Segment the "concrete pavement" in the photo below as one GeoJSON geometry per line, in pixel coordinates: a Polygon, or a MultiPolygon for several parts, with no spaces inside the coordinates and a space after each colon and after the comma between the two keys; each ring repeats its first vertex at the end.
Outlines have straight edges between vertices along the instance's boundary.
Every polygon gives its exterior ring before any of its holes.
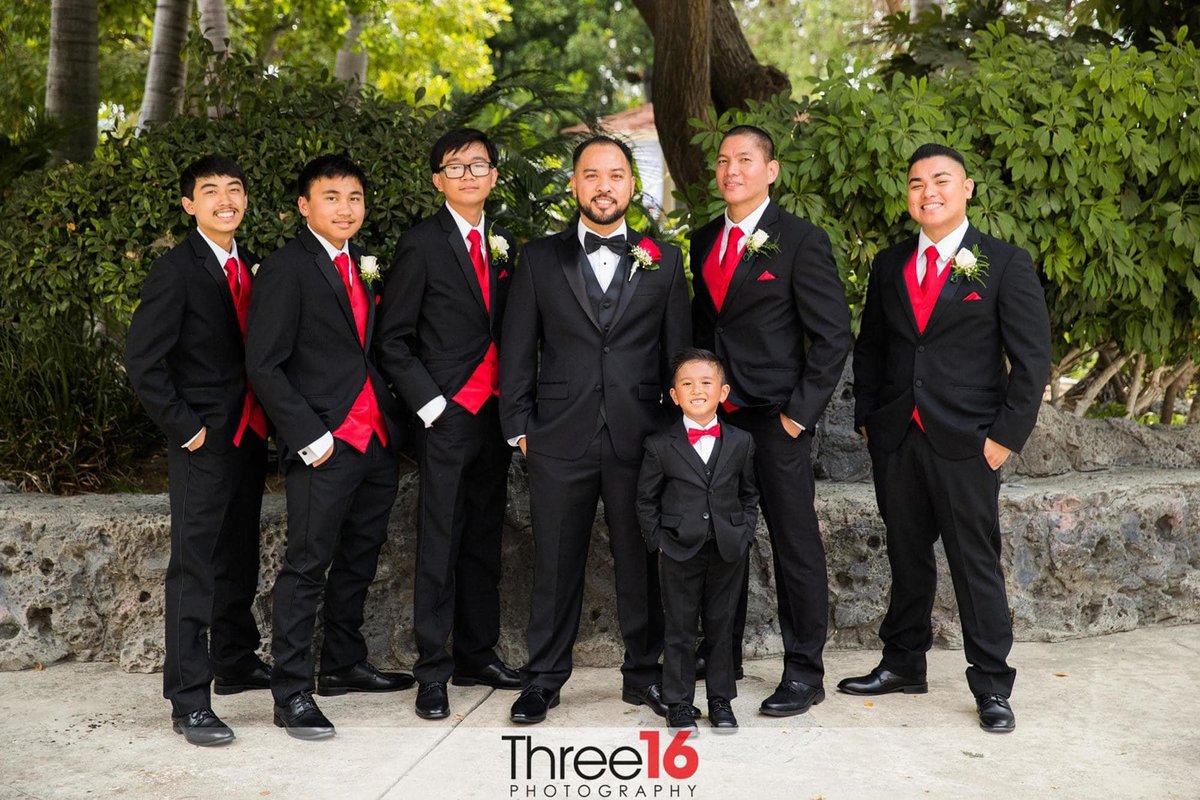
{"type": "Polygon", "coordinates": [[[337,727],[337,737],[325,742],[297,742],[272,725],[270,696],[262,691],[214,699],[215,710],[238,734],[232,746],[207,749],[188,746],[172,730],[158,675],[125,674],[110,664],[58,664],[39,671],[0,673],[0,798],[125,798],[244,798],[364,800],[426,798],[825,798],[1200,798],[1200,626],[1150,629],[1054,644],[1017,643],[1011,661],[1019,671],[1013,702],[1019,726],[1009,735],[986,734],[978,728],[973,701],[966,687],[962,652],[938,650],[930,654],[930,694],[861,698],[835,693],[838,678],[868,671],[877,661],[877,652],[827,651],[827,700],[803,716],[781,719],[758,716],[756,705],[774,689],[780,668],[779,658],[750,662],[734,708],[743,727],[737,734],[718,736],[702,722],[699,736],[673,748],[658,716],[621,702],[619,671],[595,668],[577,670],[545,724],[518,728],[506,718],[515,693],[451,686],[452,718],[436,722],[421,721],[413,713],[414,692],[317,699],[337,727]]]}

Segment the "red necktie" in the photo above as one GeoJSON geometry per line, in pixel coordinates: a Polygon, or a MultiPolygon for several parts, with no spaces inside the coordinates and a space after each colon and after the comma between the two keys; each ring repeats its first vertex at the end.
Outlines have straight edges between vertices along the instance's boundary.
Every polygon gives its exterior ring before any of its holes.
{"type": "Polygon", "coordinates": [[[687,432],[689,443],[694,446],[703,436],[712,436],[719,439],[721,435],[720,423],[718,422],[705,429],[688,428],[687,432]]]}
{"type": "Polygon", "coordinates": [[[490,312],[490,284],[486,261],[483,255],[481,244],[481,236],[478,230],[472,229],[467,236],[470,246],[469,252],[481,290],[485,308],[490,312]]]}
{"type": "Polygon", "coordinates": [[[367,303],[361,283],[357,280],[348,254],[341,252],[335,257],[334,262],[342,278],[347,291],[360,343],[365,345],[365,336],[367,312],[367,303]]]}
{"type": "Polygon", "coordinates": [[[736,226],[729,230],[725,251],[721,263],[722,272],[728,282],[736,268],[739,255],[738,245],[743,237],[743,233],[741,229],[736,226]]]}
{"type": "Polygon", "coordinates": [[[239,264],[237,259],[231,257],[225,262],[224,269],[226,274],[229,287],[236,307],[238,303],[239,295],[239,264]]]}
{"type": "Polygon", "coordinates": [[[937,274],[937,262],[939,255],[937,247],[932,245],[925,251],[926,263],[926,267],[923,277],[919,283],[919,287],[923,296],[927,294],[928,290],[937,274]]]}
{"type": "MultiPolygon", "coordinates": [[[[245,269],[240,260],[230,257],[225,264],[225,271],[234,302],[239,327],[244,339],[251,294],[250,286],[245,274],[245,269]]],[[[234,447],[239,446],[248,427],[266,441],[268,430],[265,413],[255,395],[252,387],[247,380],[239,423],[233,438],[234,447]]]]}

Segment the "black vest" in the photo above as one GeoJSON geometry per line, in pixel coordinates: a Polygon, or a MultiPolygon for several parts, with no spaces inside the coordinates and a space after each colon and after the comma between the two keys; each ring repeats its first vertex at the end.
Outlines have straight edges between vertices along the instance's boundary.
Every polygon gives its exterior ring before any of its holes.
{"type": "Polygon", "coordinates": [[[625,256],[619,258],[613,278],[606,290],[602,290],[590,262],[585,254],[581,251],[579,262],[579,268],[582,272],[588,300],[603,332],[607,333],[612,323],[626,280],[629,258],[625,256]]]}

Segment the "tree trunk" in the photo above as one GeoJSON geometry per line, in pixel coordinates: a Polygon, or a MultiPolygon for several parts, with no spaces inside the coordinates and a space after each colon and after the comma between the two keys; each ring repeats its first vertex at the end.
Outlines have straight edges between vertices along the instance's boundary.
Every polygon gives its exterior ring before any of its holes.
{"type": "Polygon", "coordinates": [[[147,71],[146,86],[138,124],[139,133],[151,125],[171,119],[178,113],[185,73],[182,57],[182,49],[190,19],[191,0],[157,0],[149,64],[147,71]]]}
{"type": "Polygon", "coordinates": [[[1140,352],[1136,357],[1129,388],[1125,398],[1126,412],[1125,416],[1128,418],[1133,418],[1140,392],[1141,393],[1146,363],[1146,355],[1140,352]]]}
{"type": "Polygon", "coordinates": [[[730,0],[712,0],[710,53],[712,101],[719,114],[730,108],[745,108],[747,99],[766,100],[782,92],[790,92],[792,87],[786,74],[773,66],[762,64],[756,59],[745,37],[730,0]]]}
{"type": "Polygon", "coordinates": [[[654,37],[655,62],[652,68],[652,95],[654,99],[656,126],[671,178],[679,186],[693,185],[707,180],[710,169],[704,153],[691,143],[692,130],[687,120],[707,116],[711,104],[719,113],[733,107],[744,107],[747,99],[765,100],[791,88],[790,81],[780,70],[757,61],[745,38],[730,0],[632,0],[654,37]]]}
{"type": "Polygon", "coordinates": [[[935,6],[939,8],[944,12],[945,10],[945,0],[912,0],[910,12],[910,21],[917,22],[920,15],[932,10],[935,6]]]}
{"type": "Polygon", "coordinates": [[[1163,397],[1160,413],[1160,421],[1165,424],[1170,424],[1174,415],[1179,395],[1184,391],[1195,375],[1197,370],[1197,365],[1188,359],[1174,377],[1168,384],[1163,397]]]}
{"type": "Polygon", "coordinates": [[[227,10],[225,0],[197,0],[200,29],[202,36],[210,43],[216,57],[222,57],[230,48],[230,37],[227,10]]]}
{"type": "MultiPolygon", "coordinates": [[[[655,62],[653,74],[653,95],[655,99],[655,121],[660,143],[672,178],[679,186],[700,183],[707,179],[708,169],[703,151],[691,143],[692,130],[687,120],[709,116],[711,101],[709,81],[704,77],[710,74],[710,44],[711,0],[658,0],[656,11],[657,27],[653,29],[655,45],[655,62]]],[[[639,6],[646,0],[639,0],[639,6]]]]}
{"type": "Polygon", "coordinates": [[[50,47],[45,104],[47,117],[67,128],[67,136],[54,153],[55,160],[81,162],[90,160],[98,143],[97,114],[99,103],[98,20],[97,0],[53,0],[51,8],[50,47]]]}
{"type": "Polygon", "coordinates": [[[336,79],[349,83],[352,89],[364,85],[366,76],[368,56],[367,50],[358,41],[367,20],[366,16],[361,14],[349,14],[349,27],[345,34],[344,43],[337,53],[336,57],[334,75],[336,79]]]}
{"type": "Polygon", "coordinates": [[[1200,385],[1198,385],[1192,397],[1190,410],[1187,419],[1187,425],[1200,424],[1200,385]]]}
{"type": "Polygon", "coordinates": [[[1110,363],[1090,385],[1077,402],[1073,412],[1076,417],[1083,417],[1096,398],[1113,377],[1118,373],[1131,358],[1131,354],[1122,354],[1113,359],[1110,363]]]}

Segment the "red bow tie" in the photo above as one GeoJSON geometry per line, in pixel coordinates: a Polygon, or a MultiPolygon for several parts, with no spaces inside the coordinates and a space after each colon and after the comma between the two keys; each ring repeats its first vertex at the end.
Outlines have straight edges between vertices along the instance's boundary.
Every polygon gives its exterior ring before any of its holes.
{"type": "Polygon", "coordinates": [[[702,429],[688,428],[687,432],[689,443],[694,446],[703,436],[711,436],[716,438],[720,438],[721,434],[720,422],[716,422],[711,427],[702,429]]]}

